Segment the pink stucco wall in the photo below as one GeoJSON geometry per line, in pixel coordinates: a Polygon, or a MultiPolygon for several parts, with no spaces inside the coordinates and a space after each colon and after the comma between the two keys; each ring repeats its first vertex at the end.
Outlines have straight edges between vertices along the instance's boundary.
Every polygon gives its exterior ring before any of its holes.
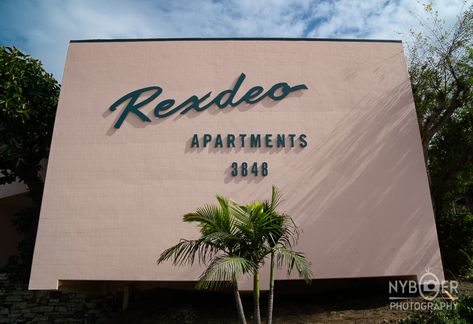
{"type": "Polygon", "coordinates": [[[156,266],[156,259],[162,251],[182,238],[192,238],[198,235],[197,229],[181,221],[182,215],[205,203],[214,202],[215,193],[221,194],[242,202],[268,198],[273,184],[283,191],[285,200],[281,208],[289,213],[303,230],[298,248],[306,253],[312,262],[315,278],[341,278],[422,274],[428,269],[443,278],[439,249],[412,94],[401,43],[384,42],[288,41],[139,41],[122,42],[72,43],[69,48],[56,120],[30,283],[30,289],[56,289],[60,280],[195,280],[202,270],[199,266],[175,268],[170,263],[156,266]],[[277,102],[267,99],[255,104],[220,110],[216,107],[157,120],[152,114],[153,107],[162,99],[176,98],[179,103],[193,95],[203,95],[210,91],[215,94],[231,87],[242,72],[247,76],[238,94],[258,84],[267,89],[277,82],[286,82],[291,85],[306,84],[308,88],[277,102]],[[210,148],[190,149],[190,139],[195,134],[307,134],[308,147],[303,148],[219,149],[210,148]],[[155,85],[165,89],[158,99],[140,110],[153,120],[146,124],[130,114],[119,130],[112,128],[123,107],[112,112],[107,109],[118,99],[133,90],[155,85]],[[265,177],[231,177],[230,164],[234,162],[269,162],[269,174],[265,177]]]}

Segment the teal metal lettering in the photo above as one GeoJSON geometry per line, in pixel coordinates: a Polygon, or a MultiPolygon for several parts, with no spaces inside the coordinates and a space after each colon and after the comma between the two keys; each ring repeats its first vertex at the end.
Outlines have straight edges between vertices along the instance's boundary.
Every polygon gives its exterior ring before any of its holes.
{"type": "Polygon", "coordinates": [[[278,149],[280,147],[285,147],[285,134],[277,134],[277,145],[278,149]]]}
{"type": "Polygon", "coordinates": [[[220,147],[218,148],[223,148],[223,143],[222,138],[220,134],[217,134],[215,141],[214,147],[216,148],[220,147]]]}
{"type": "MultiPolygon", "coordinates": [[[[154,115],[158,118],[164,118],[180,111],[180,114],[184,114],[191,110],[199,112],[205,110],[214,105],[221,109],[228,107],[235,107],[243,103],[254,104],[268,97],[274,101],[278,101],[283,99],[293,92],[301,90],[308,90],[307,86],[303,84],[292,86],[285,82],[281,82],[274,85],[264,94],[264,87],[258,86],[251,87],[239,100],[234,101],[237,94],[246,77],[245,73],[241,73],[233,88],[222,91],[212,100],[206,104],[201,106],[211,95],[212,91],[199,98],[197,95],[193,95],[174,108],[175,103],[175,99],[167,99],[160,102],[154,107],[154,115]]],[[[131,112],[146,123],[152,121],[144,114],[139,109],[148,104],[158,97],[164,90],[158,86],[151,86],[140,89],[131,92],[122,97],[110,106],[109,110],[115,111],[119,105],[127,101],[128,103],[120,115],[113,128],[120,128],[123,122],[131,112]],[[136,103],[139,97],[147,91],[155,91],[152,95],[140,102],[136,103]]]]}
{"type": "Polygon", "coordinates": [[[194,134],[192,138],[191,147],[192,148],[196,147],[197,149],[199,146],[199,142],[198,135],[196,134],[194,134]]]}
{"type": "Polygon", "coordinates": [[[203,147],[206,147],[209,142],[210,144],[210,142],[212,138],[213,137],[209,134],[204,134],[203,139],[203,147]]]}
{"type": "Polygon", "coordinates": [[[272,142],[272,134],[266,134],[265,137],[265,146],[269,148],[272,148],[273,147],[272,142]]]}
{"type": "Polygon", "coordinates": [[[307,145],[306,135],[305,134],[301,134],[299,137],[300,144],[299,144],[301,148],[305,148],[307,145]]]}
{"type": "Polygon", "coordinates": [[[294,134],[290,134],[287,136],[289,136],[291,143],[291,147],[294,147],[295,145],[295,139],[294,139],[296,135],[294,134]]]}
{"type": "Polygon", "coordinates": [[[241,140],[241,146],[242,148],[245,147],[245,137],[248,135],[246,134],[240,134],[239,136],[241,140]]]}
{"type": "Polygon", "coordinates": [[[231,147],[235,148],[235,142],[234,144],[235,139],[235,135],[232,134],[228,134],[227,137],[227,148],[231,148],[231,147]]]}
{"type": "Polygon", "coordinates": [[[251,134],[250,137],[250,147],[261,147],[261,135],[259,134],[251,134]]]}
{"type": "Polygon", "coordinates": [[[148,117],[138,110],[140,108],[147,104],[159,96],[162,91],[162,88],[156,86],[152,86],[133,91],[118,100],[108,108],[112,111],[115,111],[117,107],[127,100],[129,100],[127,105],[121,114],[114,126],[114,128],[119,129],[125,119],[130,112],[138,116],[142,121],[147,122],[151,121],[148,117]],[[135,105],[136,100],[144,93],[153,90],[155,91],[151,96],[135,105]]]}

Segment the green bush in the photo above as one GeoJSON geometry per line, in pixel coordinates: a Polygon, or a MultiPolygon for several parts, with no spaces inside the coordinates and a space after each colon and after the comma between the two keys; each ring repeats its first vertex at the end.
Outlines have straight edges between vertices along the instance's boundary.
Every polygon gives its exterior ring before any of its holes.
{"type": "Polygon", "coordinates": [[[433,307],[433,309],[425,311],[419,311],[410,316],[406,319],[400,321],[400,323],[405,324],[466,324],[473,323],[473,296],[463,296],[455,302],[455,306],[451,309],[447,309],[440,307],[433,307]]]}
{"type": "Polygon", "coordinates": [[[451,210],[447,210],[437,217],[437,226],[442,259],[446,275],[452,274],[463,276],[469,279],[473,274],[473,216],[466,207],[460,207],[455,211],[451,210]]]}

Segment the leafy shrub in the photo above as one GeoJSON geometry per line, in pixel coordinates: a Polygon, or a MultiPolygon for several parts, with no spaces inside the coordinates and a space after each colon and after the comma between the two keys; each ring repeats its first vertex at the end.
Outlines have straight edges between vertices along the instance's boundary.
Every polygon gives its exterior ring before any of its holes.
{"type": "Polygon", "coordinates": [[[467,278],[473,275],[473,216],[465,207],[454,210],[447,210],[437,217],[437,226],[440,246],[442,257],[443,265],[447,274],[452,273],[463,276],[467,278]]]}
{"type": "Polygon", "coordinates": [[[473,323],[473,296],[463,296],[455,302],[455,306],[452,309],[448,309],[440,307],[433,307],[433,309],[425,311],[419,311],[405,319],[400,321],[400,323],[405,324],[466,324],[473,323]]]}

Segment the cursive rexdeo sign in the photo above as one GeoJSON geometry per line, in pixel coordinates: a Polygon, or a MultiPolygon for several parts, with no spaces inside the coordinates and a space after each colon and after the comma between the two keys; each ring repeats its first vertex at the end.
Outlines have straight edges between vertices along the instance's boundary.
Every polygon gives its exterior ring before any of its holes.
{"type": "MultiPolygon", "coordinates": [[[[154,115],[158,118],[165,118],[180,111],[180,114],[184,114],[193,109],[198,112],[203,111],[214,105],[220,109],[224,109],[228,106],[235,107],[243,103],[254,104],[267,97],[276,101],[284,99],[289,94],[295,91],[308,89],[305,84],[291,86],[285,82],[281,82],[273,85],[268,91],[264,92],[264,88],[260,86],[255,86],[249,89],[240,99],[236,100],[235,99],[239,89],[245,79],[246,75],[242,73],[232,89],[225,90],[221,92],[211,100],[205,103],[212,93],[211,91],[201,97],[193,95],[180,104],[175,106],[176,101],[173,99],[166,99],[159,102],[154,109],[154,115]]],[[[113,127],[119,129],[123,122],[130,113],[135,115],[140,118],[143,122],[149,122],[152,120],[142,112],[139,109],[149,104],[163,92],[162,88],[158,86],[150,86],[133,91],[123,96],[110,106],[109,110],[114,111],[122,104],[128,100],[128,103],[120,115],[113,127]],[[150,96],[138,102],[139,97],[146,92],[151,92],[150,96]]]]}

